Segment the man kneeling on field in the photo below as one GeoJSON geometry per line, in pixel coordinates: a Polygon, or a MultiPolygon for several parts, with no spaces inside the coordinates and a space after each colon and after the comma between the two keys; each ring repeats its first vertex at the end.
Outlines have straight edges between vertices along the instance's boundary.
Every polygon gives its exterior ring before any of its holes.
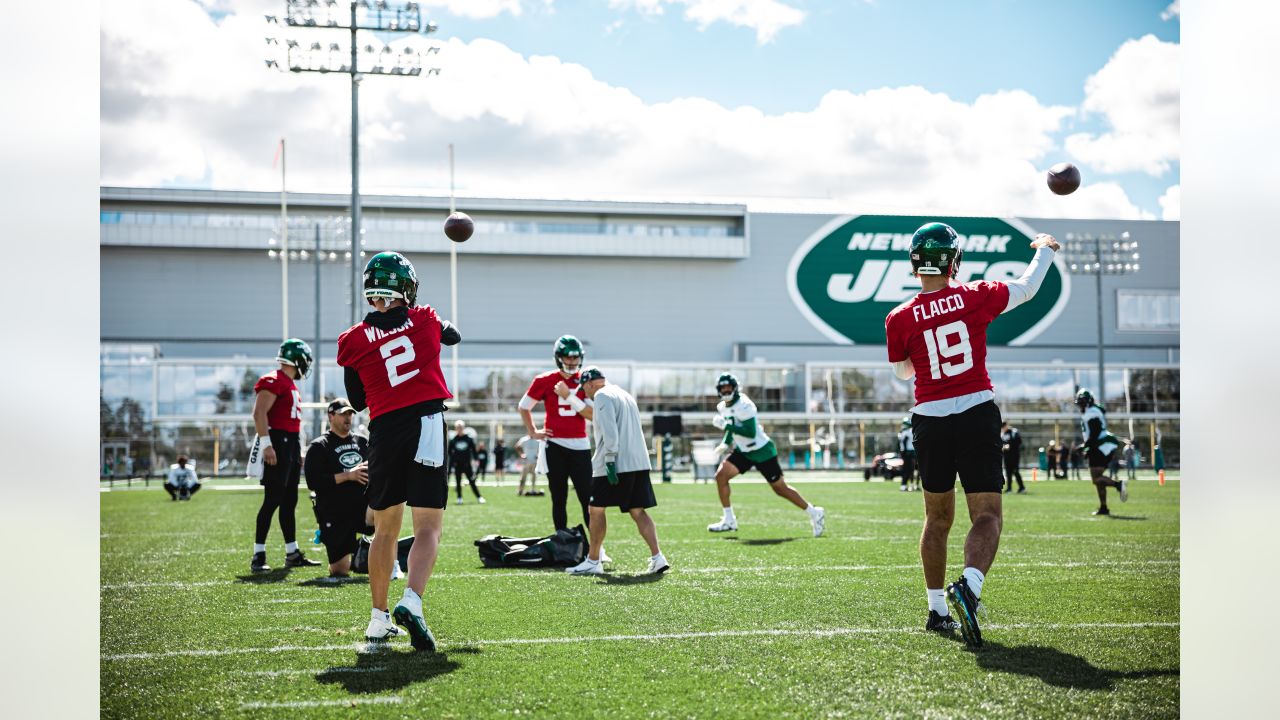
{"type": "Polygon", "coordinates": [[[180,455],[177,459],[177,463],[171,466],[164,487],[174,501],[183,500],[188,500],[200,489],[201,485],[193,466],[185,455],[180,455]]]}
{"type": "Polygon", "coordinates": [[[590,551],[582,563],[566,570],[571,574],[588,575],[602,575],[602,547],[606,532],[606,507],[615,506],[630,514],[652,554],[645,574],[661,574],[670,568],[659,547],[655,525],[645,509],[657,506],[650,478],[649,455],[636,401],[629,393],[617,386],[608,384],[602,372],[595,366],[584,369],[580,376],[580,385],[593,403],[593,423],[597,448],[592,459],[592,479],[589,502],[590,524],[590,551]]]}
{"type": "Polygon", "coordinates": [[[368,480],[367,456],[369,443],[366,438],[351,432],[355,410],[345,398],[337,398],[327,406],[329,431],[311,442],[305,457],[304,472],[307,485],[315,494],[315,512],[320,531],[320,539],[327,551],[330,577],[345,577],[351,572],[352,556],[358,545],[357,533],[372,535],[372,514],[367,505],[365,490],[368,480]]]}

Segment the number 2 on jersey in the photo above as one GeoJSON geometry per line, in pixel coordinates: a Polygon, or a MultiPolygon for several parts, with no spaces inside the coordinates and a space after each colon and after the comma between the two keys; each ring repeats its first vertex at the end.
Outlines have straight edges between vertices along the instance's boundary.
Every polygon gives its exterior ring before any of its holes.
{"type": "Polygon", "coordinates": [[[419,373],[419,369],[415,368],[410,372],[400,374],[399,367],[413,362],[416,356],[412,343],[407,336],[402,336],[381,346],[380,353],[385,360],[390,386],[395,387],[410,379],[419,373]],[[403,349],[402,353],[394,353],[398,349],[403,349]]]}
{"type": "Polygon", "coordinates": [[[973,358],[968,329],[963,321],[956,321],[931,330],[926,329],[923,334],[928,353],[932,380],[940,379],[944,373],[949,378],[973,368],[973,358]],[[958,362],[941,363],[939,358],[952,358],[962,356],[958,362]],[[959,336],[953,344],[950,340],[951,336],[959,336]]]}

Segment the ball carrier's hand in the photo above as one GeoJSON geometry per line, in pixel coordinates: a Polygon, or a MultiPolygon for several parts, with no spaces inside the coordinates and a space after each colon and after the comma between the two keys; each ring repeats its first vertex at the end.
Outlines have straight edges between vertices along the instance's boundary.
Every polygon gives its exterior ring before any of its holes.
{"type": "Polygon", "coordinates": [[[1045,233],[1039,233],[1030,244],[1030,248],[1037,249],[1047,247],[1056,252],[1061,251],[1061,245],[1053,236],[1045,233]]]}

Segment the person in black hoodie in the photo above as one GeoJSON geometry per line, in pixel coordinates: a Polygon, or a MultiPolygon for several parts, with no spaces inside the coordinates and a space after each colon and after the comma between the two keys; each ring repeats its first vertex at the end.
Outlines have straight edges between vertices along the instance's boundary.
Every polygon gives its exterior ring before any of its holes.
{"type": "Polygon", "coordinates": [[[455,434],[449,441],[450,464],[452,468],[456,487],[456,496],[458,504],[463,504],[462,485],[462,478],[465,473],[471,489],[479,504],[486,503],[477,486],[474,466],[477,450],[475,441],[466,431],[464,421],[456,421],[455,426],[455,434]]]}
{"type": "Polygon", "coordinates": [[[365,491],[368,480],[368,442],[366,438],[350,432],[355,411],[346,398],[337,398],[328,405],[329,431],[311,442],[305,456],[303,469],[307,485],[314,494],[314,509],[320,532],[320,539],[327,551],[330,577],[346,577],[351,570],[352,556],[357,547],[359,533],[373,535],[372,514],[368,509],[365,491]]]}

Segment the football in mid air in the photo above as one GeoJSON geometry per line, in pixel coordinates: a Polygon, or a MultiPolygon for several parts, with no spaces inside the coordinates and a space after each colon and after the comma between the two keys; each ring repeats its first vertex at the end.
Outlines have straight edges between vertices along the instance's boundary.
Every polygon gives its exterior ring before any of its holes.
{"type": "Polygon", "coordinates": [[[1047,174],[1047,183],[1050,190],[1059,195],[1067,195],[1073,193],[1079,186],[1081,182],[1081,176],[1079,170],[1072,163],[1059,163],[1050,168],[1047,174]]]}
{"type": "Polygon", "coordinates": [[[444,223],[444,232],[449,239],[458,243],[465,242],[473,235],[475,227],[474,222],[467,214],[460,212],[454,212],[447,217],[444,223]]]}

